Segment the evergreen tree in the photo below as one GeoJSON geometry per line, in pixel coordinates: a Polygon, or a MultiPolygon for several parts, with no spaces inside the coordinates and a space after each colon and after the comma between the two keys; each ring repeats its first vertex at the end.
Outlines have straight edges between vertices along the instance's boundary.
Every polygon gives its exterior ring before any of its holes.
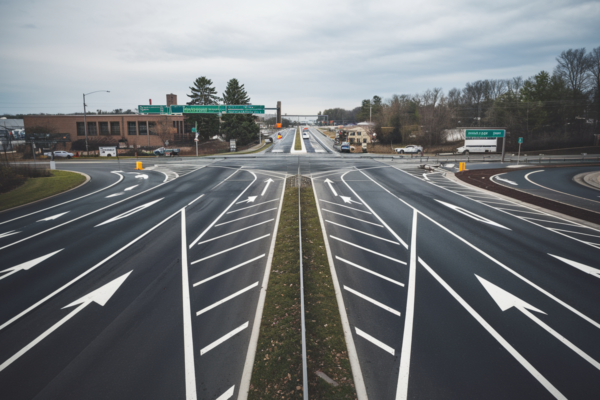
{"type": "MultiPolygon", "coordinates": [[[[227,114],[222,117],[223,122],[221,128],[221,132],[227,140],[236,139],[238,145],[242,146],[247,144],[258,138],[260,127],[256,124],[252,114],[227,114]]],[[[240,85],[237,79],[233,78],[228,83],[223,95],[223,100],[226,105],[245,105],[250,103],[250,98],[245,90],[244,85],[240,85]]]]}
{"type": "MultiPolygon", "coordinates": [[[[203,76],[195,80],[192,87],[190,87],[191,93],[187,95],[191,100],[186,104],[191,105],[213,105],[218,104],[221,99],[218,97],[216,89],[213,86],[213,81],[203,76]]],[[[198,125],[198,130],[201,138],[206,140],[211,136],[219,134],[219,119],[217,115],[213,114],[186,114],[186,124],[193,127],[197,121],[198,125]]]]}

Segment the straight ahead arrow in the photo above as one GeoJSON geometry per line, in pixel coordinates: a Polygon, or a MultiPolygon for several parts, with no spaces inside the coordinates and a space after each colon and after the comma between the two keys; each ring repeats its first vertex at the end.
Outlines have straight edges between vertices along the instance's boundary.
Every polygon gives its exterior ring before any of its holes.
{"type": "Polygon", "coordinates": [[[48,217],[45,218],[37,221],[37,222],[48,221],[54,220],[68,213],[69,211],[66,212],[58,214],[48,217]]]}
{"type": "Polygon", "coordinates": [[[3,233],[0,234],[0,238],[8,237],[9,236],[20,233],[20,231],[17,231],[14,230],[10,231],[3,233]]]}
{"type": "Polygon", "coordinates": [[[66,316],[31,342],[2,364],[0,366],[0,371],[2,371],[41,341],[65,323],[88,305],[94,302],[103,307],[106,303],[119,288],[132,271],[131,271],[99,288],[64,307],[62,309],[78,305],[80,305],[66,316]]]}
{"type": "Polygon", "coordinates": [[[338,196],[337,192],[335,190],[332,185],[333,181],[329,180],[331,179],[326,178],[324,182],[328,184],[330,188],[334,195],[334,196],[338,196]]]}
{"type": "Polygon", "coordinates": [[[46,255],[12,267],[4,270],[0,271],[0,273],[4,273],[8,272],[8,274],[2,276],[0,279],[1,280],[19,271],[24,270],[28,270],[45,260],[65,249],[60,249],[60,250],[50,253],[46,255]]]}
{"type": "Polygon", "coordinates": [[[551,256],[564,262],[565,263],[570,265],[588,274],[595,276],[596,278],[600,278],[600,270],[586,265],[578,262],[554,255],[547,253],[551,256]]]}
{"type": "Polygon", "coordinates": [[[259,196],[250,196],[246,199],[248,200],[244,200],[237,203],[235,204],[250,203],[255,201],[255,199],[259,196]]]}
{"type": "Polygon", "coordinates": [[[269,178],[266,182],[266,185],[261,194],[262,197],[266,192],[268,187],[269,187],[270,183],[274,182],[273,179],[269,178]]]}
{"type": "Polygon", "coordinates": [[[129,187],[123,190],[125,191],[129,191],[133,189],[139,185],[135,185],[130,187],[129,187]]]}
{"type": "Polygon", "coordinates": [[[146,180],[148,179],[148,175],[146,174],[139,174],[135,176],[135,178],[146,179],[146,180]]]}
{"type": "Polygon", "coordinates": [[[546,313],[529,304],[501,288],[482,278],[476,275],[475,275],[480,282],[484,287],[503,312],[513,307],[514,307],[524,314],[533,321],[572,350],[595,367],[600,370],[600,363],[595,360],[549,326],[542,321],[529,311],[529,310],[544,314],[546,313]]]}

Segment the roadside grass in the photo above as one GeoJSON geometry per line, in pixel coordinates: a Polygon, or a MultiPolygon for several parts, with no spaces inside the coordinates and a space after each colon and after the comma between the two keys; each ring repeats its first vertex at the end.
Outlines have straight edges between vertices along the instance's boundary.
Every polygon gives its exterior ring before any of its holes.
{"type": "Polygon", "coordinates": [[[269,399],[302,398],[302,356],[301,352],[300,297],[298,215],[298,195],[296,186],[291,186],[296,177],[287,180],[274,252],[261,324],[261,327],[248,397],[252,399],[269,399]]]}
{"type": "Polygon", "coordinates": [[[299,149],[300,151],[302,150],[302,146],[301,141],[302,141],[300,128],[298,127],[296,131],[295,138],[295,142],[294,149],[298,151],[299,149]]]}
{"type": "Polygon", "coordinates": [[[60,193],[78,186],[84,182],[86,178],[82,175],[73,172],[53,170],[50,177],[30,178],[22,185],[13,190],[0,195],[0,211],[8,209],[29,203],[35,201],[60,193]]]}
{"type": "Polygon", "coordinates": [[[304,284],[305,294],[306,329],[309,393],[311,399],[356,399],[356,392],[354,386],[338,304],[334,289],[322,231],[315,201],[314,192],[309,179],[307,185],[302,185],[301,194],[304,284]],[[340,385],[336,387],[331,385],[316,375],[320,370],[340,385]]]}

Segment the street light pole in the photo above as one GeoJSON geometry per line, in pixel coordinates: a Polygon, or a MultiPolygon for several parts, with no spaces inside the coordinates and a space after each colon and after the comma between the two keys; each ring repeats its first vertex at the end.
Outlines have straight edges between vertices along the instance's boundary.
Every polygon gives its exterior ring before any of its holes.
{"type": "Polygon", "coordinates": [[[84,116],[84,127],[85,135],[86,153],[89,157],[88,140],[87,124],[86,117],[86,109],[85,96],[88,95],[98,92],[105,92],[110,93],[110,91],[106,90],[98,90],[100,91],[96,91],[85,94],[84,92],[83,96],[84,116]]]}

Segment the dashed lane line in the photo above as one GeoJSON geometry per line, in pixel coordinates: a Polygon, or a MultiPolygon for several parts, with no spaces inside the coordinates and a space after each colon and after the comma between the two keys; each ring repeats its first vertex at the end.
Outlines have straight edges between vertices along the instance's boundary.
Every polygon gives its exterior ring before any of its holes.
{"type": "Polygon", "coordinates": [[[196,313],[196,316],[198,316],[213,309],[214,308],[240,295],[258,286],[259,282],[258,281],[253,284],[248,286],[219,301],[214,303],[211,305],[202,309],[196,313]]]}
{"type": "Polygon", "coordinates": [[[332,221],[326,220],[326,222],[343,228],[357,232],[374,238],[398,245],[400,245],[400,243],[387,239],[378,236],[352,228],[343,225],[332,221]]]}
{"type": "Polygon", "coordinates": [[[198,260],[192,262],[191,265],[196,264],[219,255],[230,251],[243,246],[270,236],[270,233],[251,240],[241,244],[232,247],[222,251],[215,253],[211,255],[198,260]]]}
{"type": "Polygon", "coordinates": [[[262,258],[266,255],[264,254],[261,255],[256,257],[252,259],[246,261],[228,269],[216,274],[209,277],[198,282],[193,284],[193,288],[207,282],[218,277],[237,269],[243,266],[251,263],[262,258]]]}
{"type": "Polygon", "coordinates": [[[367,248],[358,245],[332,235],[329,235],[331,238],[339,241],[349,245],[360,249],[380,256],[400,264],[407,265],[407,263],[403,261],[394,258],[367,248]]]}
{"type": "Polygon", "coordinates": [[[199,245],[213,241],[233,234],[238,233],[245,230],[250,229],[254,227],[268,223],[275,220],[274,219],[274,218],[267,220],[238,230],[216,237],[200,242],[196,244],[199,245]]]}
{"type": "Polygon", "coordinates": [[[277,208],[273,208],[268,210],[267,210],[252,214],[247,216],[232,220],[217,224],[214,226],[216,227],[224,225],[241,220],[255,216],[261,214],[275,210],[277,210],[277,208]]]}
{"type": "Polygon", "coordinates": [[[389,353],[393,356],[395,355],[395,350],[391,347],[385,344],[372,336],[368,334],[356,327],[355,328],[356,334],[361,337],[365,339],[378,347],[389,353]]]}
{"type": "Polygon", "coordinates": [[[348,218],[352,219],[365,223],[380,227],[383,227],[383,225],[378,224],[364,220],[357,218],[353,217],[340,213],[325,209],[321,208],[321,210],[327,212],[338,215],[348,218]]]}
{"type": "Polygon", "coordinates": [[[337,256],[336,255],[336,259],[354,267],[364,271],[380,278],[395,284],[399,286],[403,287],[406,286],[402,283],[392,279],[373,271],[361,266],[337,256]]]}
{"type": "Polygon", "coordinates": [[[272,199],[274,200],[270,200],[266,201],[246,207],[242,208],[227,212],[227,214],[230,214],[244,210],[262,205],[268,203],[279,200],[280,199],[272,199]]]}
{"type": "Polygon", "coordinates": [[[342,287],[347,291],[354,294],[359,297],[385,310],[391,313],[400,317],[401,315],[400,311],[398,311],[388,306],[384,305],[384,304],[357,291],[345,285],[342,287]]]}
{"type": "Polygon", "coordinates": [[[331,204],[349,209],[360,212],[368,214],[372,214],[370,212],[362,210],[347,206],[337,203],[321,199],[320,200],[320,201],[331,204]]]}
{"type": "Polygon", "coordinates": [[[248,321],[236,329],[235,329],[230,332],[219,339],[213,342],[207,346],[202,349],[201,348],[200,354],[201,356],[205,354],[211,350],[224,342],[234,336],[248,327],[249,323],[249,321],[248,321]]]}

